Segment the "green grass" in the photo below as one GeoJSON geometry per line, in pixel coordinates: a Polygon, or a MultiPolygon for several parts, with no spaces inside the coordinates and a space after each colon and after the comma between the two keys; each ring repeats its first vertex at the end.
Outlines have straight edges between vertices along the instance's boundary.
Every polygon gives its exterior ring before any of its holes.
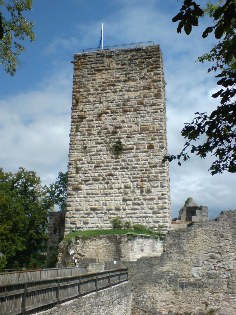
{"type": "Polygon", "coordinates": [[[102,235],[127,235],[131,237],[134,237],[140,235],[144,235],[148,236],[152,238],[156,238],[163,239],[164,235],[159,231],[153,231],[149,229],[135,229],[129,228],[131,229],[117,229],[97,230],[84,230],[74,231],[70,233],[65,236],[64,241],[68,241],[72,239],[73,238],[80,238],[87,239],[95,237],[98,237],[102,235]]]}

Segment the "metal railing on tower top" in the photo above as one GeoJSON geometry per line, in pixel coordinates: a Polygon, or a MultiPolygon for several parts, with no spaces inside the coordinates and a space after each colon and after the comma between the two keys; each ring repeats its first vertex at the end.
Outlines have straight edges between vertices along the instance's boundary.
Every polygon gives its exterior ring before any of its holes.
{"type": "Polygon", "coordinates": [[[103,49],[99,48],[88,48],[83,50],[82,52],[88,52],[108,50],[120,49],[137,48],[145,47],[150,46],[154,46],[154,41],[148,41],[144,42],[134,43],[124,44],[109,46],[104,46],[103,49]]]}

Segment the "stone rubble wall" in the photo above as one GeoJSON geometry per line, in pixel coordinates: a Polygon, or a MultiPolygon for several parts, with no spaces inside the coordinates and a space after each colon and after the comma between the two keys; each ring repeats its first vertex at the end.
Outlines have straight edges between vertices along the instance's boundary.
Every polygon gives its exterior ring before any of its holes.
{"type": "Polygon", "coordinates": [[[50,262],[53,258],[55,261],[55,258],[58,253],[58,247],[61,240],[63,239],[65,226],[65,212],[63,211],[50,211],[48,217],[48,234],[47,255],[47,261],[50,262]]]}
{"type": "Polygon", "coordinates": [[[47,311],[41,312],[36,314],[47,315],[76,315],[80,314],[87,315],[131,315],[131,286],[129,282],[123,283],[98,292],[89,294],[78,298],[74,300],[61,304],[47,311]]]}
{"type": "Polygon", "coordinates": [[[75,260],[79,267],[81,266],[87,261],[90,265],[94,258],[96,263],[101,263],[117,261],[135,261],[141,257],[147,257],[160,256],[163,251],[163,241],[144,236],[110,235],[105,235],[99,237],[86,239],[80,238],[75,239],[69,243],[63,242],[60,245],[59,266],[71,266],[75,260]]]}
{"type": "Polygon", "coordinates": [[[169,167],[167,162],[161,162],[167,150],[166,130],[165,85],[163,73],[162,56],[159,46],[148,46],[148,47],[118,50],[108,50],[77,54],[74,58],[74,69],[71,128],[70,139],[67,211],[65,229],[67,233],[74,229],[94,229],[111,228],[111,220],[117,216],[133,224],[142,224],[148,227],[155,228],[161,227],[167,232],[170,222],[169,167]]]}
{"type": "Polygon", "coordinates": [[[187,221],[196,222],[207,221],[208,219],[208,207],[204,206],[199,206],[196,204],[195,203],[191,197],[189,197],[185,202],[184,206],[180,209],[179,213],[179,217],[178,219],[182,221],[187,221]]]}
{"type": "Polygon", "coordinates": [[[141,258],[136,263],[127,262],[126,264],[129,268],[129,274],[133,287],[133,300],[132,315],[158,315],[191,314],[210,314],[210,310],[215,310],[212,314],[231,315],[236,314],[236,210],[223,213],[220,217],[218,221],[212,221],[195,223],[185,229],[169,232],[164,243],[164,251],[161,257],[153,258],[141,258]]]}

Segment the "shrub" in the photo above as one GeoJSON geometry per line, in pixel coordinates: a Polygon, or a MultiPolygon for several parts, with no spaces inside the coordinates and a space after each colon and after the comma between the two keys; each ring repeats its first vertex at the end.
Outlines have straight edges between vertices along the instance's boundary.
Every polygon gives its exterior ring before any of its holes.
{"type": "Polygon", "coordinates": [[[125,221],[124,224],[124,228],[129,229],[131,228],[131,223],[129,221],[125,221]]]}
{"type": "Polygon", "coordinates": [[[122,229],[123,228],[123,224],[121,219],[118,217],[115,218],[111,220],[113,221],[111,221],[113,229],[122,229]]]}
{"type": "Polygon", "coordinates": [[[145,226],[141,224],[135,224],[132,226],[133,230],[146,230],[145,226]]]}
{"type": "Polygon", "coordinates": [[[123,144],[122,144],[121,140],[117,140],[116,142],[112,144],[110,150],[111,148],[111,152],[116,156],[118,156],[123,152],[124,148],[123,144]]]}
{"type": "Polygon", "coordinates": [[[7,264],[7,261],[5,256],[3,255],[1,256],[0,257],[0,272],[3,272],[7,264]]]}

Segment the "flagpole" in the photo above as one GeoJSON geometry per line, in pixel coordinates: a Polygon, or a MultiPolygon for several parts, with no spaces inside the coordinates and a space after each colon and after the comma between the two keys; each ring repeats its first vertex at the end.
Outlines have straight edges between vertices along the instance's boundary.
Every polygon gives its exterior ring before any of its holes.
{"type": "Polygon", "coordinates": [[[104,43],[103,39],[104,41],[103,36],[103,24],[102,22],[101,36],[101,40],[102,38],[101,45],[103,51],[104,43]]]}

